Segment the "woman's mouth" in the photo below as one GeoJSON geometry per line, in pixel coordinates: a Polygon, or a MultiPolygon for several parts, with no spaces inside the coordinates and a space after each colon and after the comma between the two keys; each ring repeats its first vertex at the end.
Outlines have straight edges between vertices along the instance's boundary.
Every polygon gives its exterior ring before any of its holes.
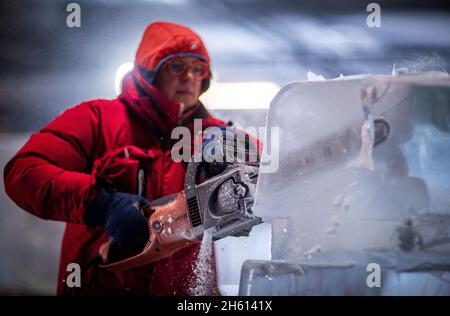
{"type": "Polygon", "coordinates": [[[177,93],[179,95],[191,95],[193,94],[189,91],[187,90],[177,90],[176,94],[177,93]]]}

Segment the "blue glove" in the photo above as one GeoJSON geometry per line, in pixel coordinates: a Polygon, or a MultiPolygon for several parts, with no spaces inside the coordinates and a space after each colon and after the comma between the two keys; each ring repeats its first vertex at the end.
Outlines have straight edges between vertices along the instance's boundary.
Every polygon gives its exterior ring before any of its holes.
{"type": "Polygon", "coordinates": [[[150,203],[143,197],[136,195],[118,192],[109,188],[102,188],[92,202],[88,206],[85,215],[85,222],[87,226],[103,226],[112,238],[116,246],[125,249],[142,250],[149,238],[149,233],[148,222],[141,209],[150,203]]]}
{"type": "Polygon", "coordinates": [[[225,150],[224,150],[227,126],[217,126],[217,133],[213,133],[205,136],[202,146],[203,163],[201,169],[201,174],[204,179],[208,179],[221,173],[225,170],[227,165],[226,161],[225,150]]]}
{"type": "Polygon", "coordinates": [[[209,133],[204,135],[204,141],[202,145],[203,162],[203,169],[206,170],[206,179],[217,175],[223,172],[226,168],[227,164],[242,163],[246,163],[250,162],[249,155],[257,158],[252,162],[257,163],[258,161],[258,155],[256,145],[250,138],[250,136],[241,130],[228,126],[216,126],[218,127],[209,133]]]}

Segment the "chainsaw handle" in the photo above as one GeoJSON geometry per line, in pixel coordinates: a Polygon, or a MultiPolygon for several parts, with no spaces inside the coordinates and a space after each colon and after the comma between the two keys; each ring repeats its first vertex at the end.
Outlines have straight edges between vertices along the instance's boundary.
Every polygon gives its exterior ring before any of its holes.
{"type": "MultiPolygon", "coordinates": [[[[166,204],[153,206],[151,208],[151,212],[143,210],[147,214],[151,213],[148,219],[150,237],[144,249],[137,255],[118,261],[101,265],[102,267],[112,271],[121,271],[130,269],[145,265],[168,257],[177,251],[200,241],[193,238],[191,228],[187,212],[187,205],[184,191],[182,191],[170,202],[166,204]]],[[[102,257],[107,257],[108,251],[113,243],[109,241],[100,247],[103,253],[102,257]]]]}

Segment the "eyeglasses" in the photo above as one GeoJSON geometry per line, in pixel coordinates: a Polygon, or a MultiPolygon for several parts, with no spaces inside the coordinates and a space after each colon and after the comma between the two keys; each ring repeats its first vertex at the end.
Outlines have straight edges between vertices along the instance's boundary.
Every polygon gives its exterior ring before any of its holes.
{"type": "Polygon", "coordinates": [[[180,76],[188,71],[192,71],[195,80],[202,80],[206,78],[210,75],[208,63],[201,61],[187,61],[180,58],[173,58],[166,62],[167,68],[172,75],[176,76],[180,76]]]}

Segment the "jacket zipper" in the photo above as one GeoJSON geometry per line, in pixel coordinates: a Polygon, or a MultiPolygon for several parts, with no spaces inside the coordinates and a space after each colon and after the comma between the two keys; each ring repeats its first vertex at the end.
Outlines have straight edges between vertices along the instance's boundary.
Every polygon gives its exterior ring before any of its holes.
{"type": "Polygon", "coordinates": [[[138,170],[137,179],[137,193],[139,196],[146,197],[146,172],[144,167],[143,169],[142,165],[138,170]]]}

